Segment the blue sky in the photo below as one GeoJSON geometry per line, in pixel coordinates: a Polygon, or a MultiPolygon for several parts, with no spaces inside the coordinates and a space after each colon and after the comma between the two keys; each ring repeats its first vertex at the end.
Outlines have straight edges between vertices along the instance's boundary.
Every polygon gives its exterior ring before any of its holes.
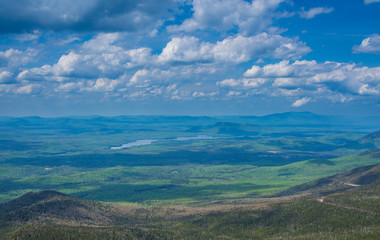
{"type": "Polygon", "coordinates": [[[260,115],[288,111],[308,111],[323,114],[364,115],[380,115],[380,0],[255,0],[251,1],[237,0],[100,0],[88,1],[0,0],[0,115],[15,116],[37,115],[44,116],[85,115],[138,115],[142,114],[189,115],[260,115]]]}

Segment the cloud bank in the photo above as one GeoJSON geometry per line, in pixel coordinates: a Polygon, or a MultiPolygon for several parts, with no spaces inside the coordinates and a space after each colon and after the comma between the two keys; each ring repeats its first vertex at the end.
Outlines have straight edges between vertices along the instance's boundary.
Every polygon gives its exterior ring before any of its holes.
{"type": "Polygon", "coordinates": [[[166,18],[170,17],[170,11],[176,11],[178,4],[176,0],[141,0],[137,1],[133,0],[108,0],[86,1],[67,0],[63,1],[59,0],[51,0],[47,1],[41,0],[20,0],[16,1],[10,0],[0,0],[0,33],[21,32],[31,32],[37,29],[59,31],[71,31],[88,32],[95,31],[110,32],[121,31],[134,32],[142,30],[148,30],[161,25],[166,18]]]}
{"type": "Polygon", "coordinates": [[[228,79],[217,82],[217,86],[227,89],[232,89],[242,92],[249,92],[253,88],[252,94],[262,93],[274,96],[278,96],[303,97],[292,104],[293,107],[298,107],[304,105],[313,99],[324,98],[329,98],[333,101],[339,101],[343,102],[357,98],[360,96],[380,96],[380,67],[369,68],[367,67],[360,67],[355,64],[351,64],[335,62],[330,62],[318,63],[315,61],[296,61],[292,63],[286,59],[278,63],[266,65],[262,67],[254,65],[244,73],[242,79],[228,79]]]}

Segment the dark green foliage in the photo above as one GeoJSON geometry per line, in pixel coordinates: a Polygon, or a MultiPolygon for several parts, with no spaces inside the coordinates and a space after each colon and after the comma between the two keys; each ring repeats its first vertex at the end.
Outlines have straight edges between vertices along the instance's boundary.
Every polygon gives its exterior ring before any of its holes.
{"type": "Polygon", "coordinates": [[[74,239],[83,240],[100,240],[111,239],[115,240],[132,239],[152,239],[150,240],[159,239],[172,239],[172,233],[158,230],[144,230],[136,228],[104,227],[69,226],[53,225],[49,224],[47,225],[27,225],[7,235],[2,239],[7,240],[15,239],[32,240],[38,239],[39,240],[70,240],[74,239]]]}
{"type": "Polygon", "coordinates": [[[327,197],[321,202],[316,199],[302,200],[272,205],[271,209],[244,211],[235,211],[224,213],[220,213],[202,216],[179,223],[175,226],[175,230],[181,233],[181,239],[220,239],[224,237],[235,239],[265,239],[269,238],[302,239],[378,239],[380,236],[380,199],[378,198],[380,190],[379,184],[360,189],[327,197]]]}

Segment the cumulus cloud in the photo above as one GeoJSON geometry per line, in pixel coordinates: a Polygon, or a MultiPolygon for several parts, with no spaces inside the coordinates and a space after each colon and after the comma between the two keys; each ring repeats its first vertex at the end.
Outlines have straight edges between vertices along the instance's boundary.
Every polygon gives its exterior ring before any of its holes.
{"type": "Polygon", "coordinates": [[[192,97],[196,98],[200,98],[213,97],[219,94],[218,92],[207,92],[199,91],[201,92],[196,91],[192,93],[192,97]]]}
{"type": "Polygon", "coordinates": [[[41,87],[41,85],[39,84],[26,84],[28,85],[24,85],[15,89],[14,92],[17,94],[30,94],[32,93],[41,87]]]}
{"type": "Polygon", "coordinates": [[[211,61],[213,57],[212,52],[213,46],[211,43],[207,43],[201,42],[198,38],[190,36],[186,36],[181,38],[173,38],[166,46],[158,57],[159,62],[186,62],[207,61],[211,61]]]}
{"type": "Polygon", "coordinates": [[[270,26],[275,15],[275,11],[284,0],[253,0],[251,3],[243,0],[194,0],[192,4],[194,13],[191,18],[187,19],[180,25],[174,26],[170,26],[168,30],[175,31],[182,31],[191,32],[196,30],[213,29],[219,31],[226,31],[236,29],[243,35],[251,35],[267,29],[270,26]]]}
{"type": "Polygon", "coordinates": [[[26,49],[28,50],[23,51],[16,49],[11,48],[5,51],[0,51],[0,67],[15,67],[24,65],[32,61],[34,57],[38,54],[38,50],[31,48],[26,49]]]}
{"type": "Polygon", "coordinates": [[[116,33],[110,33],[106,34],[99,34],[94,38],[84,43],[82,47],[76,51],[72,51],[67,54],[61,56],[57,63],[53,65],[45,65],[41,67],[28,69],[24,70],[18,75],[18,79],[25,80],[42,80],[44,79],[63,82],[74,78],[94,79],[101,78],[116,78],[124,74],[126,70],[134,67],[143,65],[147,63],[151,60],[151,49],[147,48],[129,49],[125,49],[116,45],[115,42],[120,38],[120,34],[116,33]]]}
{"type": "Polygon", "coordinates": [[[12,82],[12,78],[13,74],[11,72],[7,71],[3,71],[1,72],[0,73],[0,84],[2,84],[12,82]]]}
{"type": "MultiPolygon", "coordinates": [[[[129,84],[142,83],[139,79],[145,77],[145,68],[157,67],[164,68],[168,65],[177,65],[178,63],[190,65],[196,63],[201,65],[205,63],[220,64],[237,64],[249,61],[256,58],[283,58],[292,59],[301,57],[311,50],[304,43],[295,39],[264,33],[249,37],[238,35],[213,43],[200,41],[197,37],[185,36],[181,38],[174,38],[170,40],[160,53],[156,55],[152,54],[152,49],[143,47],[135,49],[126,49],[117,44],[123,39],[124,35],[119,33],[102,33],[87,41],[77,50],[72,50],[68,53],[61,56],[55,64],[26,69],[20,72],[17,76],[17,80],[38,81],[56,81],[60,82],[71,81],[74,79],[86,79],[90,80],[97,79],[117,79],[136,68],[140,68],[131,79],[129,84]]],[[[0,52],[0,56],[6,56],[8,60],[7,65],[14,62],[19,64],[28,62],[34,56],[35,51],[29,49],[25,52],[11,49],[5,52],[0,52]]],[[[212,65],[207,69],[213,69],[212,65]]]]}
{"type": "Polygon", "coordinates": [[[380,35],[376,34],[374,34],[369,37],[363,40],[361,44],[358,46],[354,46],[353,48],[353,52],[356,53],[369,53],[380,54],[380,35]]]}
{"type": "Polygon", "coordinates": [[[249,88],[256,88],[262,85],[266,82],[267,82],[267,79],[263,78],[245,78],[243,79],[236,80],[234,79],[226,79],[222,81],[217,82],[216,85],[222,87],[230,87],[246,89],[249,88]]]}
{"type": "MultiPolygon", "coordinates": [[[[171,64],[172,59],[165,60],[161,57],[165,54],[156,55],[152,54],[152,49],[148,48],[126,49],[118,44],[123,37],[120,33],[104,33],[97,35],[93,38],[85,42],[77,49],[69,52],[61,56],[55,64],[31,68],[25,68],[17,74],[13,75],[11,72],[5,71],[1,74],[1,83],[5,83],[9,81],[9,77],[14,77],[20,85],[33,84],[42,84],[45,91],[42,93],[47,94],[52,91],[57,93],[92,92],[102,92],[105,94],[111,94],[118,95],[125,98],[134,98],[160,95],[174,99],[178,99],[191,98],[193,92],[199,92],[205,86],[194,84],[207,80],[211,75],[218,74],[216,64],[171,64]],[[184,88],[191,88],[188,90],[184,88]]],[[[184,47],[182,55],[186,60],[190,60],[195,56],[188,56],[184,47]]],[[[29,92],[26,87],[18,91],[26,94],[29,92]]],[[[205,96],[211,96],[211,90],[208,92],[204,92],[205,96]]]]}
{"type": "Polygon", "coordinates": [[[275,87],[288,88],[318,89],[322,87],[335,91],[352,94],[372,94],[377,92],[380,86],[380,68],[378,67],[373,68],[363,67],[359,67],[354,64],[332,62],[318,63],[315,61],[296,61],[293,63],[285,60],[275,64],[269,64],[263,67],[257,68],[257,66],[253,66],[254,74],[251,73],[252,68],[246,71],[245,76],[260,78],[268,78],[272,80],[275,87]]]}
{"type": "Polygon", "coordinates": [[[159,62],[222,62],[239,63],[248,61],[255,58],[269,57],[278,59],[285,58],[298,58],[310,52],[310,48],[306,46],[306,44],[295,39],[279,36],[281,35],[271,35],[266,33],[262,33],[257,35],[249,37],[245,37],[241,35],[230,37],[216,43],[201,42],[198,38],[185,36],[181,38],[173,38],[166,46],[158,57],[159,62]]]}
{"type": "Polygon", "coordinates": [[[312,8],[308,10],[302,9],[302,10],[299,14],[301,18],[310,19],[311,19],[318,15],[322,14],[326,14],[330,13],[335,9],[331,7],[330,8],[324,7],[318,7],[316,8],[312,8]]]}
{"type": "Polygon", "coordinates": [[[299,99],[294,102],[291,106],[294,107],[300,107],[306,104],[310,101],[310,98],[305,97],[300,99],[299,99]]]}
{"type": "Polygon", "coordinates": [[[177,9],[177,0],[142,0],[138,1],[130,0],[125,1],[115,0],[82,1],[70,0],[52,0],[48,1],[42,0],[36,0],[32,1],[26,0],[20,0],[16,1],[10,0],[0,0],[0,32],[6,33],[13,32],[30,32],[37,29],[59,31],[79,31],[83,32],[100,31],[110,32],[113,31],[131,31],[148,30],[162,24],[162,19],[170,16],[172,11],[177,9]]]}
{"type": "Polygon", "coordinates": [[[152,67],[148,69],[139,69],[129,78],[126,84],[127,88],[123,98],[145,98],[151,96],[160,96],[164,98],[175,100],[191,99],[197,97],[214,97],[217,93],[214,85],[213,88],[209,88],[207,82],[210,77],[217,73],[215,67],[190,65],[175,65],[165,69],[159,67],[152,67]],[[196,84],[200,82],[204,83],[206,84],[196,84]]]}
{"type": "Polygon", "coordinates": [[[84,89],[81,90],[94,91],[109,92],[115,90],[118,85],[119,85],[119,81],[105,78],[100,78],[95,81],[90,82],[91,86],[84,89]]]}
{"type": "Polygon", "coordinates": [[[272,96],[301,97],[291,105],[295,108],[303,105],[315,98],[319,98],[330,99],[335,102],[338,101],[343,102],[351,100],[359,96],[380,96],[380,67],[368,68],[370,67],[360,67],[355,64],[332,62],[317,63],[316,61],[296,61],[292,63],[288,60],[284,60],[278,63],[266,65],[262,67],[254,65],[243,74],[244,78],[236,80],[234,79],[228,79],[218,82],[216,86],[224,88],[241,91],[251,91],[252,88],[256,88],[261,91],[272,96]]]}

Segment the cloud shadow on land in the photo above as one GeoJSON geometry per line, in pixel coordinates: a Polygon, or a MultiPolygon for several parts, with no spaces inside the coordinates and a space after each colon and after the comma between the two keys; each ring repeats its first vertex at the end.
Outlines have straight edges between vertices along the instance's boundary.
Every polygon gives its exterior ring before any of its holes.
{"type": "MultiPolygon", "coordinates": [[[[289,151],[278,154],[267,152],[250,152],[244,149],[238,148],[223,150],[210,152],[204,151],[197,152],[189,151],[178,151],[166,152],[158,154],[124,154],[120,153],[110,154],[85,154],[45,157],[21,158],[15,158],[7,160],[6,163],[22,166],[26,165],[50,167],[67,166],[89,168],[101,168],[117,166],[160,166],[194,164],[219,165],[223,164],[236,165],[242,164],[244,165],[267,166],[279,166],[288,164],[294,162],[315,158],[315,153],[311,152],[289,151]]],[[[317,157],[328,159],[336,156],[330,155],[322,155],[317,157]]]]}
{"type": "MultiPolygon", "coordinates": [[[[74,194],[77,197],[88,199],[94,199],[102,201],[123,202],[137,202],[155,200],[178,200],[186,198],[196,200],[200,200],[220,197],[224,194],[231,194],[271,188],[282,187],[277,185],[259,185],[247,183],[242,183],[240,184],[220,184],[200,186],[184,186],[171,184],[165,185],[131,185],[127,184],[105,185],[93,190],[81,192],[74,194]]],[[[253,197],[257,194],[253,192],[248,195],[253,197]]]]}

